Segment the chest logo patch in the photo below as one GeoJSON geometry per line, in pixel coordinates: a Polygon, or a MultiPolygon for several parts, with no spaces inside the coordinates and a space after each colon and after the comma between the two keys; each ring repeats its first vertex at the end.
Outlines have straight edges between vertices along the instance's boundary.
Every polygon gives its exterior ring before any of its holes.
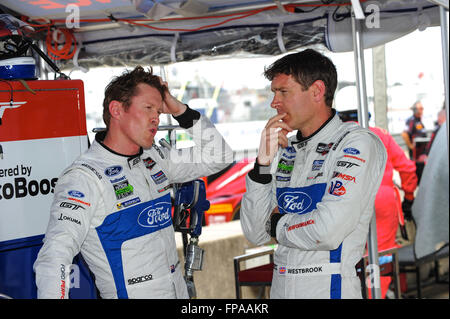
{"type": "Polygon", "coordinates": [[[278,201],[281,205],[282,210],[286,213],[294,213],[301,214],[311,206],[312,200],[310,196],[306,193],[299,191],[292,192],[286,192],[279,194],[278,201]]]}
{"type": "Polygon", "coordinates": [[[149,206],[142,210],[138,217],[138,224],[143,227],[156,228],[161,228],[166,224],[171,222],[171,210],[170,212],[171,204],[164,202],[160,202],[153,205],[149,206]]]}

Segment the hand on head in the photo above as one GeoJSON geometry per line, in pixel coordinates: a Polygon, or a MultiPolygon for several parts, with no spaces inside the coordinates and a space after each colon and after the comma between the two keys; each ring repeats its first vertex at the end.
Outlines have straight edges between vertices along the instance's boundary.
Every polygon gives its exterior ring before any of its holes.
{"type": "Polygon", "coordinates": [[[165,88],[165,94],[164,96],[162,112],[166,114],[170,114],[174,116],[178,116],[182,114],[186,111],[187,107],[186,105],[181,102],[171,95],[171,94],[168,87],[168,83],[161,78],[160,79],[161,83],[165,88]]]}

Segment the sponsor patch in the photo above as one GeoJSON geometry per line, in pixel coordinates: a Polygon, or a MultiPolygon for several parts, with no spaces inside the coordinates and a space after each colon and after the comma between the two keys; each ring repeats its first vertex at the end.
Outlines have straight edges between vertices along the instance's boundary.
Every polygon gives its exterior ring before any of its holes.
{"type": "Polygon", "coordinates": [[[307,193],[300,191],[290,191],[288,192],[284,192],[279,195],[278,198],[279,205],[283,212],[284,213],[294,213],[301,214],[305,211],[311,206],[312,202],[311,197],[307,193]]]}
{"type": "Polygon", "coordinates": [[[285,151],[289,152],[287,153],[295,154],[296,152],[294,147],[290,146],[289,146],[285,148],[285,151]]]}
{"type": "Polygon", "coordinates": [[[307,141],[300,141],[302,142],[298,142],[297,147],[299,150],[307,145],[307,141]]]}
{"type": "Polygon", "coordinates": [[[150,170],[156,165],[156,163],[151,157],[147,157],[149,158],[143,159],[143,160],[145,167],[150,170]]]}
{"type": "Polygon", "coordinates": [[[276,176],[276,180],[279,181],[286,182],[291,180],[291,177],[289,176],[276,176]]]}
{"type": "Polygon", "coordinates": [[[140,198],[138,197],[119,203],[116,204],[117,208],[120,209],[128,207],[141,202],[140,198]]]}
{"type": "Polygon", "coordinates": [[[308,220],[304,222],[299,223],[291,226],[289,226],[287,231],[290,231],[298,228],[302,228],[302,227],[314,224],[314,220],[313,219],[309,219],[311,220],[308,220]]]}
{"type": "Polygon", "coordinates": [[[312,171],[316,171],[321,169],[323,165],[324,161],[325,160],[314,160],[312,166],[312,171]]]}
{"type": "Polygon", "coordinates": [[[356,183],[356,181],[355,177],[350,175],[344,174],[343,173],[334,171],[333,174],[332,178],[338,178],[342,179],[346,181],[354,181],[352,182],[356,183]]]}
{"type": "Polygon", "coordinates": [[[81,208],[82,209],[84,210],[85,208],[80,205],[67,202],[61,202],[60,205],[60,207],[69,209],[73,210],[77,210],[81,208]]]}
{"type": "Polygon", "coordinates": [[[282,158],[279,162],[277,168],[277,172],[285,174],[291,174],[294,166],[294,161],[290,160],[287,160],[282,158]]]}
{"type": "Polygon", "coordinates": [[[122,166],[116,165],[117,166],[112,166],[108,167],[104,170],[104,174],[109,177],[115,176],[121,173],[122,171],[122,166]]]}
{"type": "Polygon", "coordinates": [[[281,157],[288,159],[295,159],[296,155],[297,154],[293,154],[283,153],[281,157]]]}
{"type": "Polygon", "coordinates": [[[288,159],[293,159],[298,154],[293,146],[289,146],[285,148],[282,155],[281,156],[288,159]]]}
{"type": "Polygon", "coordinates": [[[118,178],[111,180],[110,181],[112,184],[117,183],[121,181],[124,181],[126,178],[125,174],[124,176],[122,176],[118,178]]]}
{"type": "Polygon", "coordinates": [[[290,213],[299,214],[305,214],[310,212],[316,208],[316,204],[321,201],[321,200],[326,190],[327,183],[317,183],[312,185],[298,188],[286,187],[277,187],[276,194],[277,202],[280,214],[290,213]]]}
{"type": "Polygon", "coordinates": [[[85,196],[82,192],[75,190],[71,190],[67,192],[69,193],[68,194],[73,197],[80,198],[86,197],[85,196]]]}
{"type": "Polygon", "coordinates": [[[328,190],[329,194],[336,196],[341,196],[345,194],[346,192],[346,190],[341,181],[337,180],[336,181],[332,181],[328,190]]]}
{"type": "Polygon", "coordinates": [[[346,161],[338,161],[337,164],[338,167],[341,167],[350,168],[354,166],[359,166],[357,167],[361,166],[358,164],[346,161]]]}
{"type": "Polygon", "coordinates": [[[173,186],[170,184],[158,190],[158,193],[161,193],[171,188],[173,186]]]}
{"type": "Polygon", "coordinates": [[[140,157],[138,156],[130,158],[128,160],[128,165],[130,169],[136,165],[140,162],[140,157]]]}
{"type": "Polygon", "coordinates": [[[151,175],[151,177],[156,184],[160,184],[167,180],[167,178],[165,174],[161,171],[160,171],[153,175],[151,175]]]}
{"type": "Polygon", "coordinates": [[[124,198],[133,194],[133,186],[129,184],[128,180],[125,180],[118,183],[113,184],[116,196],[116,199],[120,200],[120,199],[124,198]]]}
{"type": "Polygon", "coordinates": [[[149,275],[145,275],[133,278],[126,280],[128,281],[128,285],[131,285],[140,283],[152,280],[153,279],[152,274],[147,274],[149,275]]]}
{"type": "Polygon", "coordinates": [[[102,178],[102,176],[91,166],[86,163],[82,163],[81,166],[83,166],[87,168],[93,172],[97,177],[100,181],[102,178]]]}
{"type": "Polygon", "coordinates": [[[326,155],[330,150],[333,145],[333,143],[326,144],[324,143],[320,143],[317,145],[316,152],[322,155],[326,155]]]}
{"type": "Polygon", "coordinates": [[[312,180],[317,178],[323,176],[323,172],[318,172],[315,176],[311,176],[307,177],[307,180],[312,180]]]}
{"type": "Polygon", "coordinates": [[[63,215],[64,214],[60,214],[60,218],[59,216],[58,220],[63,221],[68,221],[73,222],[79,225],[81,225],[81,222],[78,220],[72,217],[63,215]]]}
{"type": "Polygon", "coordinates": [[[347,154],[356,155],[360,154],[360,151],[358,149],[352,148],[346,148],[342,151],[347,154]]]}
{"type": "MultiPolygon", "coordinates": [[[[143,227],[149,228],[160,229],[165,228],[166,225],[170,224],[172,220],[171,217],[171,202],[157,202],[143,209],[140,213],[138,217],[138,224],[143,227]]],[[[170,195],[168,194],[166,195],[169,196],[170,201],[170,195]]]]}

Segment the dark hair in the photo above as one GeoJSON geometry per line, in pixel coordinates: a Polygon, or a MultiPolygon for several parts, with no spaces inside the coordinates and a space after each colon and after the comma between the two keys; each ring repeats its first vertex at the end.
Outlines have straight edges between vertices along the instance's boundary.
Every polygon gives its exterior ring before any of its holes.
{"type": "MultiPolygon", "coordinates": [[[[343,122],[353,121],[357,122],[358,120],[358,110],[356,109],[352,109],[354,110],[341,111],[337,111],[337,113],[340,118],[343,122]]],[[[369,119],[371,118],[371,114],[369,111],[368,114],[369,119]]]]}
{"type": "Polygon", "coordinates": [[[411,111],[412,110],[414,114],[417,113],[418,109],[418,104],[421,104],[421,100],[417,100],[411,107],[411,111]]]}
{"type": "Polygon", "coordinates": [[[115,78],[109,83],[105,89],[105,97],[103,103],[103,119],[107,127],[109,127],[110,118],[109,105],[112,100],[122,102],[126,110],[130,106],[132,97],[138,94],[137,88],[138,84],[143,83],[155,88],[159,91],[163,100],[164,100],[164,93],[167,88],[161,84],[159,77],[153,74],[153,70],[151,66],[146,72],[142,66],[138,66],[132,71],[127,70],[121,75],[115,78]]]}
{"type": "Polygon", "coordinates": [[[312,49],[307,49],[300,52],[287,55],[281,58],[264,70],[264,75],[268,80],[272,81],[274,77],[280,74],[292,75],[295,80],[306,90],[317,80],[320,80],[324,82],[326,88],[325,95],[325,102],[327,106],[332,107],[333,99],[337,84],[337,76],[336,67],[330,59],[316,51],[312,49]]]}

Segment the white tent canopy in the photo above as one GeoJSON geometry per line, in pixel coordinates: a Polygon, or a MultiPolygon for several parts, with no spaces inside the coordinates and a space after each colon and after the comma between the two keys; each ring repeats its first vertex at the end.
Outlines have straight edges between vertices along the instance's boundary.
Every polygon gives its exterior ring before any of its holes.
{"type": "MultiPolygon", "coordinates": [[[[241,52],[255,54],[274,55],[312,45],[321,45],[334,52],[352,51],[351,3],[347,1],[271,1],[265,0],[253,1],[219,0],[200,1],[196,0],[185,1],[169,0],[112,0],[108,1],[92,0],[62,0],[28,1],[2,0],[2,6],[20,15],[29,17],[31,23],[51,27],[36,27],[36,37],[43,37],[59,28],[69,28],[75,37],[70,39],[77,42],[78,52],[75,63],[85,67],[147,64],[160,65],[174,62],[187,61],[203,57],[215,57],[241,52]]],[[[363,35],[364,48],[370,48],[394,40],[418,29],[439,25],[439,6],[424,0],[410,0],[396,1],[383,0],[379,1],[361,1],[362,8],[366,13],[363,35]]],[[[72,59],[57,59],[59,67],[73,67],[72,59]]]]}

